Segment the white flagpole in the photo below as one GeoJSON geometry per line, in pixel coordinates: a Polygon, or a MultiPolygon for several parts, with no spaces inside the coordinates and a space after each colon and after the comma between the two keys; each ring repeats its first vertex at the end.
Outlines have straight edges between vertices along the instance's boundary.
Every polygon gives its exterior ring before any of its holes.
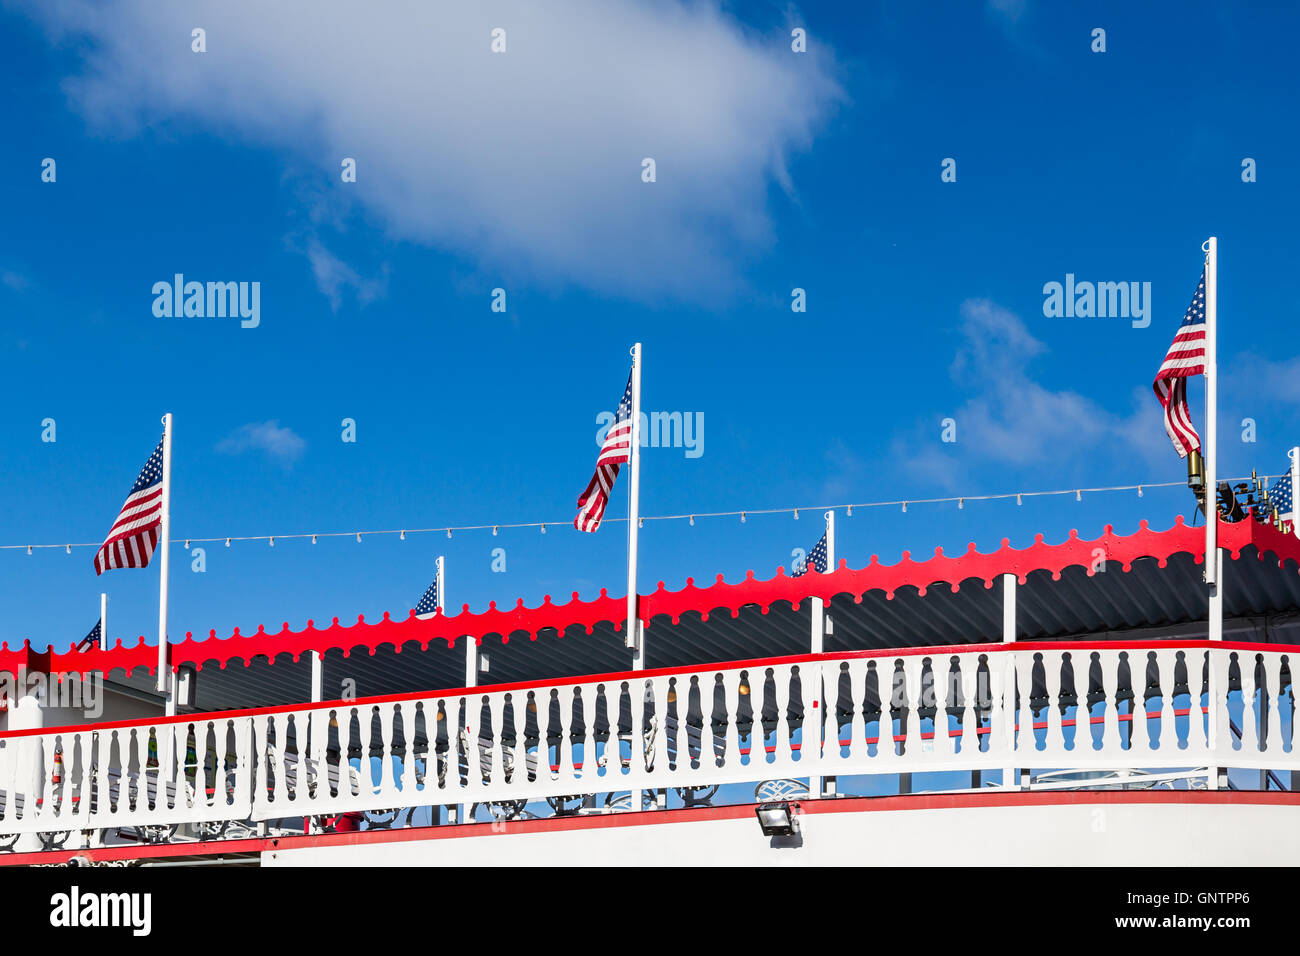
{"type": "Polygon", "coordinates": [[[174,707],[174,697],[170,688],[168,662],[167,633],[167,617],[169,580],[170,520],[169,516],[170,496],[170,473],[173,415],[168,413],[163,416],[164,431],[163,442],[163,463],[160,536],[158,547],[160,563],[160,583],[157,672],[157,692],[166,694],[167,707],[169,714],[174,707]]]}
{"type": "Polygon", "coordinates": [[[100,609],[100,618],[101,634],[100,649],[108,649],[107,604],[107,596],[105,592],[101,592],[100,609]]]}
{"type": "Polygon", "coordinates": [[[1205,579],[1209,589],[1209,615],[1208,636],[1210,640],[1222,640],[1222,600],[1219,576],[1221,564],[1217,541],[1217,252],[1217,237],[1210,237],[1203,247],[1205,252],[1206,294],[1205,310],[1206,322],[1205,387],[1206,410],[1205,477],[1205,579]]]}
{"type": "Polygon", "coordinates": [[[637,571],[639,516],[639,487],[641,384],[641,343],[636,343],[632,350],[633,363],[632,374],[632,423],[629,460],[628,566],[627,619],[624,645],[633,650],[633,670],[639,670],[644,668],[644,652],[638,620],[637,595],[637,571]]]}
{"type": "MultiPolygon", "coordinates": [[[[1206,290],[1205,314],[1206,320],[1205,388],[1206,416],[1206,441],[1204,451],[1205,477],[1205,579],[1208,589],[1208,613],[1207,636],[1211,642],[1222,641],[1222,598],[1220,576],[1221,563],[1217,540],[1218,513],[1217,508],[1217,237],[1211,237],[1204,243],[1206,290]]],[[[1211,753],[1217,749],[1219,742],[1219,721],[1221,679],[1218,672],[1220,663],[1212,653],[1209,672],[1209,701],[1208,728],[1211,753]]],[[[1212,760],[1207,785],[1210,790],[1218,790],[1221,776],[1226,778],[1226,770],[1212,760]]]]}
{"type": "MultiPolygon", "coordinates": [[[[821,598],[813,597],[811,601],[811,633],[810,652],[816,654],[824,653],[825,620],[824,603],[821,598]]],[[[827,540],[826,559],[828,572],[835,570],[835,545],[834,541],[835,527],[835,512],[833,510],[825,512],[826,542],[827,540]]]]}

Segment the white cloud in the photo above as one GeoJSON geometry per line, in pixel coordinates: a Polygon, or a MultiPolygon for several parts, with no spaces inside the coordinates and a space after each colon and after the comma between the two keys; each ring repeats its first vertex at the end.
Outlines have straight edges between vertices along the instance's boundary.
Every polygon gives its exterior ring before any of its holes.
{"type": "MultiPolygon", "coordinates": [[[[1131,466],[1135,463],[1168,466],[1173,452],[1163,431],[1158,405],[1149,388],[1135,388],[1130,392],[1131,410],[1128,415],[1116,414],[1086,395],[1067,389],[1055,389],[1036,380],[1028,370],[1033,358],[1045,352],[1047,347],[1032,335],[1019,317],[990,300],[976,299],[962,303],[962,341],[950,369],[953,381],[970,395],[962,404],[894,441],[894,454],[906,462],[907,471],[954,488],[974,466],[987,465],[1025,469],[1036,465],[1061,475],[1099,454],[1131,466]],[[940,417],[951,417],[956,425],[956,443],[941,442],[940,417]]],[[[1142,481],[1142,473],[1124,476],[1142,481]]]]}
{"type": "Polygon", "coordinates": [[[215,445],[217,451],[226,454],[240,454],[250,451],[260,451],[276,462],[287,466],[298,460],[305,450],[306,441],[289,428],[280,426],[277,419],[264,422],[245,424],[215,445]]]}
{"type": "Polygon", "coordinates": [[[317,286],[329,299],[332,310],[337,312],[341,306],[344,290],[352,288],[358,303],[363,306],[382,296],[386,289],[386,275],[377,279],[365,279],[354,269],[327,249],[319,239],[313,237],[308,243],[307,254],[317,286]]]}
{"type": "Polygon", "coordinates": [[[486,270],[638,296],[698,297],[734,284],[745,263],[773,243],[767,196],[773,184],[789,189],[788,158],[806,147],[841,96],[825,39],[793,54],[787,29],[757,37],[707,3],[507,0],[489,5],[400,0],[360,7],[344,0],[160,4],[152,0],[11,0],[44,24],[53,39],[84,52],[84,70],[65,87],[89,120],[112,132],[158,123],[182,130],[202,127],[290,153],[377,216],[391,235],[470,255],[486,270]],[[198,24],[206,30],[208,53],[191,53],[189,32],[198,24]],[[492,54],[489,35],[496,26],[507,30],[507,53],[492,54]],[[338,181],[343,157],[357,159],[358,183],[338,181]],[[643,157],[657,160],[657,183],[640,179],[643,157]]]}
{"type": "Polygon", "coordinates": [[[1017,23],[1027,10],[1027,0],[988,0],[987,7],[990,12],[1011,24],[1017,23]]]}

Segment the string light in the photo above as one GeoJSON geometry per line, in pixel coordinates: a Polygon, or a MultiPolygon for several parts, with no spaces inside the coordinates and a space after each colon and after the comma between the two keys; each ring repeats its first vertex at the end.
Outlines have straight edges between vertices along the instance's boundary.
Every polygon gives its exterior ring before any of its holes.
{"type": "MultiPolygon", "coordinates": [[[[855,508],[892,507],[901,506],[902,513],[907,513],[909,505],[955,503],[962,509],[965,501],[994,501],[1014,498],[1018,506],[1023,504],[1023,497],[1047,497],[1073,495],[1080,502],[1084,492],[1093,493],[1127,491],[1136,491],[1139,497],[1144,497],[1146,488],[1184,488],[1184,481],[1073,489],[1013,492],[997,494],[870,502],[753,510],[754,514],[765,515],[788,514],[797,516],[804,510],[843,510],[851,517],[855,508]]],[[[175,539],[172,544],[183,543],[187,549],[193,544],[224,542],[226,547],[231,547],[233,541],[269,541],[273,538],[310,538],[315,545],[319,538],[354,536],[359,544],[363,535],[397,535],[404,541],[407,534],[423,534],[441,532],[451,538],[454,532],[490,531],[496,536],[501,529],[540,528],[544,534],[548,525],[566,522],[521,522],[513,523],[430,528],[279,534],[175,539]]],[[[686,520],[693,528],[696,518],[740,517],[742,523],[746,523],[750,510],[671,514],[639,517],[639,527],[646,521],[669,521],[686,520]]],[[[0,545],[0,550],[25,550],[30,556],[37,549],[63,549],[68,553],[75,548],[100,548],[101,542],[74,542],[57,544],[0,545]]],[[[606,517],[605,521],[611,523],[624,522],[628,518],[606,517]]],[[[1250,480],[1244,477],[1223,479],[1235,482],[1250,480]]],[[[1272,480],[1269,475],[1259,476],[1266,481],[1272,480]]]]}
{"type": "Polygon", "coordinates": [[[793,513],[794,520],[799,520],[799,510],[796,508],[793,513]]]}
{"type": "Polygon", "coordinates": [[[269,543],[270,547],[274,547],[275,540],[273,535],[269,539],[269,543]]]}

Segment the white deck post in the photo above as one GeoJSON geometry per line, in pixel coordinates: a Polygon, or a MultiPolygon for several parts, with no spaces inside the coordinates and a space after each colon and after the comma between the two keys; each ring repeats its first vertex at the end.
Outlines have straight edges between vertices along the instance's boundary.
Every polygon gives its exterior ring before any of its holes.
{"type": "MultiPolygon", "coordinates": [[[[823,783],[832,783],[834,778],[825,779],[815,771],[821,763],[823,726],[831,717],[822,709],[827,707],[825,696],[825,683],[821,661],[810,664],[808,684],[809,703],[806,710],[803,737],[803,746],[813,771],[809,775],[809,792],[812,799],[820,799],[823,795],[823,783]]],[[[825,619],[824,600],[814,596],[811,600],[810,628],[810,653],[819,655],[824,653],[825,619]]],[[[835,570],[835,511],[825,511],[826,547],[826,564],[828,573],[835,570]]],[[[838,726],[831,729],[838,735],[838,726]]]]}
{"type": "MultiPolygon", "coordinates": [[[[1014,751],[1015,741],[1015,724],[1017,718],[1015,700],[1016,690],[1014,660],[1012,652],[1005,654],[1006,665],[1003,669],[1004,679],[1004,700],[1003,713],[1006,724],[1006,734],[1009,750],[1014,751]]],[[[1016,610],[1017,578],[1014,573],[1004,573],[1002,577],[1004,594],[1003,609],[1003,631],[1002,640],[1004,644],[1014,644],[1016,640],[1016,610]]],[[[1015,767],[1009,766],[1003,769],[1003,786],[1007,789],[1015,789],[1015,767]]]]}

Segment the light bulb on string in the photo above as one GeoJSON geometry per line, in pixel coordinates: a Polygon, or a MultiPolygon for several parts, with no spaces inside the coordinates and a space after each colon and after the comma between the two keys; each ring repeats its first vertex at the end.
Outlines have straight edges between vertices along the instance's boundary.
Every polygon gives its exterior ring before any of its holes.
{"type": "Polygon", "coordinates": [[[794,509],[793,514],[793,516],[795,520],[799,520],[799,509],[794,509]]]}
{"type": "Polygon", "coordinates": [[[695,517],[696,516],[692,515],[689,518],[689,524],[692,528],[695,524],[695,517]]]}
{"type": "Polygon", "coordinates": [[[69,544],[67,545],[66,546],[66,552],[67,554],[71,554],[71,545],[69,544]]]}
{"type": "Polygon", "coordinates": [[[1080,490],[1076,490],[1076,501],[1077,501],[1081,502],[1082,498],[1081,497],[1081,488],[1080,490]]]}
{"type": "Polygon", "coordinates": [[[231,545],[231,538],[227,537],[225,541],[225,547],[229,548],[231,545]]]}
{"type": "Polygon", "coordinates": [[[1139,498],[1143,497],[1143,489],[1141,485],[1139,485],[1137,489],[1137,493],[1139,498]]]}
{"type": "Polygon", "coordinates": [[[317,544],[317,536],[316,534],[312,534],[311,538],[311,542],[313,545],[317,544]]]}
{"type": "Polygon", "coordinates": [[[275,540],[273,535],[269,538],[269,545],[270,547],[274,547],[275,540]]]}
{"type": "Polygon", "coordinates": [[[492,532],[493,536],[497,536],[498,534],[498,526],[493,526],[492,532]]]}
{"type": "Polygon", "coordinates": [[[28,546],[27,547],[27,554],[30,556],[32,553],[32,546],[30,545],[28,546]]]}
{"type": "Polygon", "coordinates": [[[450,528],[449,527],[446,531],[447,538],[450,539],[452,538],[452,532],[450,528]]]}
{"type": "Polygon", "coordinates": [[[1017,506],[1023,506],[1022,495],[1018,493],[1016,496],[1016,500],[1017,506]]]}
{"type": "Polygon", "coordinates": [[[541,527],[541,533],[544,534],[546,533],[546,524],[542,522],[541,527]]]}
{"type": "Polygon", "coordinates": [[[958,506],[959,510],[964,510],[964,498],[958,498],[958,506]]]}
{"type": "Polygon", "coordinates": [[[399,536],[399,540],[404,541],[406,537],[406,531],[401,529],[399,536]]]}
{"type": "Polygon", "coordinates": [[[742,511],[740,517],[741,523],[746,523],[746,513],[742,511]]]}
{"type": "Polygon", "coordinates": [[[848,504],[846,511],[846,516],[852,517],[852,510],[853,506],[848,504]]]}
{"type": "Polygon", "coordinates": [[[357,543],[361,543],[362,539],[361,533],[357,531],[356,535],[356,539],[357,543]]]}
{"type": "Polygon", "coordinates": [[[903,513],[907,513],[907,508],[908,502],[903,500],[902,505],[902,511],[903,513]]]}

